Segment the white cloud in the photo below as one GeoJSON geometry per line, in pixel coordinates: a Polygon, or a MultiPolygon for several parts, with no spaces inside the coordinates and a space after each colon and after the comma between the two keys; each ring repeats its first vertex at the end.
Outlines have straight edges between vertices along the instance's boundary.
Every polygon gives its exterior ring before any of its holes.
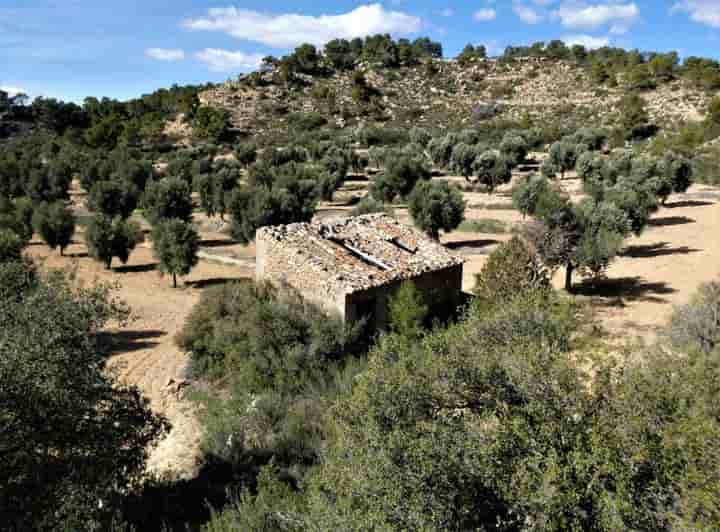
{"type": "Polygon", "coordinates": [[[219,31],[240,39],[256,42],[275,47],[290,47],[306,42],[321,45],[335,38],[356,38],[378,33],[407,34],[417,32],[421,26],[420,18],[402,12],[386,10],[382,5],[377,3],[360,6],[346,13],[335,15],[310,16],[297,14],[270,14],[233,7],[209,9],[207,17],[183,21],[183,27],[194,30],[219,31]]]}
{"type": "Polygon", "coordinates": [[[496,13],[495,9],[491,8],[483,8],[476,10],[473,14],[473,18],[474,20],[482,22],[494,20],[496,17],[496,13]]]}
{"type": "Polygon", "coordinates": [[[588,4],[581,0],[563,3],[553,14],[559,19],[562,25],[569,28],[580,29],[596,29],[609,24],[611,33],[616,34],[626,33],[639,17],[640,11],[634,2],[625,4],[616,2],[596,4],[588,4]]]}
{"type": "Polygon", "coordinates": [[[601,48],[605,46],[609,46],[610,42],[609,37],[596,37],[588,35],[579,35],[569,35],[562,38],[566,45],[570,46],[578,44],[583,46],[588,49],[594,49],[601,48]]]}
{"type": "Polygon", "coordinates": [[[14,86],[0,86],[0,90],[4,91],[4,92],[8,93],[8,96],[13,97],[17,95],[18,94],[28,94],[28,92],[22,88],[14,86]]]}
{"type": "Polygon", "coordinates": [[[688,13],[692,21],[713,27],[720,28],[720,3],[716,0],[683,0],[675,3],[672,8],[671,12],[683,12],[688,13]]]}
{"type": "Polygon", "coordinates": [[[513,5],[513,10],[518,17],[519,17],[521,21],[527,24],[537,24],[543,21],[545,17],[541,14],[531,7],[517,3],[513,5]]]}
{"type": "Polygon", "coordinates": [[[232,51],[212,48],[208,48],[194,54],[196,58],[207,65],[210,70],[217,72],[242,71],[258,69],[262,60],[264,54],[250,54],[239,51],[232,51]]]}
{"type": "Polygon", "coordinates": [[[174,62],[183,60],[185,58],[185,54],[183,50],[177,49],[150,48],[145,50],[145,55],[150,58],[162,61],[174,62]]]}

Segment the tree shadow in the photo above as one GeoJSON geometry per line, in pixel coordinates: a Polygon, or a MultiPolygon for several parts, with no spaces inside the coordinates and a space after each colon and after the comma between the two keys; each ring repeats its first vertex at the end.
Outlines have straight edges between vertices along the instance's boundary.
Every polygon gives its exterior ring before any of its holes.
{"type": "Polygon", "coordinates": [[[158,263],[149,263],[151,264],[131,265],[126,265],[114,267],[113,271],[117,273],[140,273],[154,271],[157,269],[158,263]]]}
{"type": "Polygon", "coordinates": [[[696,253],[701,251],[700,249],[690,248],[686,246],[674,247],[669,247],[669,242],[660,242],[655,244],[643,245],[632,245],[627,247],[621,254],[621,256],[631,258],[650,258],[673,255],[686,255],[692,253],[696,253]]]}
{"type": "Polygon", "coordinates": [[[685,216],[668,216],[666,217],[656,218],[649,220],[648,225],[654,227],[662,227],[682,225],[687,224],[696,223],[696,220],[685,216]]]}
{"type": "Polygon", "coordinates": [[[205,240],[201,240],[199,246],[205,248],[214,248],[228,246],[237,244],[237,241],[230,239],[207,239],[205,240]]]}
{"type": "Polygon", "coordinates": [[[85,258],[89,257],[89,256],[88,252],[75,252],[71,253],[65,253],[64,256],[68,258],[85,258]]]}
{"type": "Polygon", "coordinates": [[[98,335],[98,340],[102,348],[102,351],[109,354],[126,353],[146,349],[150,349],[156,347],[160,343],[152,339],[160,338],[168,334],[164,331],[158,330],[119,330],[121,331],[109,332],[102,331],[98,335]]]}
{"type": "Polygon", "coordinates": [[[617,306],[619,298],[631,301],[637,301],[665,303],[666,299],[660,296],[672,294],[677,291],[664,282],[648,282],[640,276],[608,279],[585,280],[574,287],[573,294],[610,299],[609,305],[617,306]]]}
{"type": "Polygon", "coordinates": [[[204,279],[193,281],[186,281],[185,286],[198,289],[201,289],[214,286],[219,286],[231,283],[238,282],[249,282],[252,280],[247,277],[233,277],[231,278],[212,278],[204,279]]]}
{"type": "Polygon", "coordinates": [[[241,488],[252,489],[256,484],[255,479],[261,466],[249,463],[245,471],[230,463],[219,460],[214,460],[202,467],[196,476],[191,479],[167,480],[152,480],[147,483],[141,492],[126,497],[124,501],[123,518],[137,530],[164,530],[182,532],[197,530],[210,519],[212,510],[221,508],[231,502],[241,488]]]}
{"type": "Polygon", "coordinates": [[[444,244],[446,248],[453,250],[472,250],[481,249],[485,248],[489,246],[495,245],[501,243],[497,240],[493,239],[476,239],[478,240],[455,241],[444,244]]]}
{"type": "Polygon", "coordinates": [[[673,209],[671,208],[693,207],[708,206],[715,205],[715,202],[702,201],[696,200],[685,200],[666,204],[665,203],[664,208],[668,208],[673,209]]]}

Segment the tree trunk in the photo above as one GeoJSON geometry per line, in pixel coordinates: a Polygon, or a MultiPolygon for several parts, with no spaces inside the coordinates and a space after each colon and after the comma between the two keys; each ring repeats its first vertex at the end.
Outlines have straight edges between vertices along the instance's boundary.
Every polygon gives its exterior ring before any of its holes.
{"type": "Polygon", "coordinates": [[[110,270],[111,269],[112,257],[110,259],[106,261],[106,270],[110,270]]]}
{"type": "Polygon", "coordinates": [[[177,288],[177,283],[176,274],[174,273],[172,274],[173,278],[173,288],[177,288]]]}
{"type": "Polygon", "coordinates": [[[60,256],[63,257],[64,255],[64,248],[62,247],[59,248],[60,252],[60,256]]]}
{"type": "Polygon", "coordinates": [[[566,267],[565,290],[569,292],[572,290],[572,275],[574,268],[572,264],[568,263],[566,267]]]}

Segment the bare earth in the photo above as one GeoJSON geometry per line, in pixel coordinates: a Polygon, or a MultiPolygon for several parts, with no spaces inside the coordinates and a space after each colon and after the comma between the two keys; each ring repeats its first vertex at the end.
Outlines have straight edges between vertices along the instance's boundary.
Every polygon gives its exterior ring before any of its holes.
{"type": "MultiPolygon", "coordinates": [[[[149,248],[141,246],[135,250],[126,266],[118,266],[112,271],[105,271],[102,265],[85,256],[85,245],[77,243],[65,250],[68,257],[62,258],[40,245],[30,246],[30,253],[35,256],[47,257],[46,266],[52,268],[77,267],[78,277],[88,283],[99,281],[119,283],[118,296],[131,306],[134,320],[125,328],[116,332],[115,354],[111,357],[109,366],[121,382],[137,385],[150,400],[153,409],[166,415],[172,424],[171,432],[150,455],[149,470],[159,473],[191,477],[196,470],[201,430],[192,412],[192,404],[181,396],[187,383],[184,375],[189,356],[180,351],[173,341],[194,305],[199,299],[203,287],[230,279],[248,277],[252,271],[202,261],[187,278],[180,280],[178,289],[172,289],[170,278],[161,276],[155,269],[156,262],[149,248]]],[[[82,235],[76,235],[76,241],[82,242],[82,235]]]]}
{"type": "MultiPolygon", "coordinates": [[[[182,396],[188,382],[184,379],[188,356],[177,348],[173,340],[205,287],[235,279],[252,277],[254,262],[254,247],[223,243],[227,237],[217,232],[200,232],[205,241],[204,252],[232,259],[233,265],[203,259],[188,278],[180,280],[180,288],[172,289],[170,279],[159,276],[151,249],[143,245],[136,249],[127,265],[108,271],[87,257],[82,234],[76,235],[76,242],[66,250],[66,257],[61,257],[36,241],[29,249],[30,255],[46,258],[45,266],[53,268],[76,267],[80,279],[85,282],[107,281],[119,284],[118,296],[132,307],[134,319],[123,331],[110,331],[115,339],[110,365],[120,381],[137,385],[150,400],[153,408],[167,416],[173,425],[170,435],[151,453],[150,468],[153,472],[190,477],[197,470],[201,429],[192,412],[192,404],[182,396]]],[[[606,280],[596,287],[581,286],[580,292],[593,298],[597,317],[611,336],[652,339],[657,328],[667,321],[674,305],[686,303],[701,283],[717,280],[720,273],[720,243],[718,239],[720,189],[696,185],[685,194],[671,197],[667,206],[654,215],[652,224],[641,237],[630,239],[626,252],[609,269],[606,280]]],[[[474,277],[498,243],[510,238],[510,234],[456,233],[443,236],[443,242],[467,258],[463,287],[468,291],[474,286],[474,277]]],[[[510,223],[522,223],[522,217],[511,208],[510,187],[506,186],[493,194],[467,193],[467,220],[491,218],[510,223]]],[[[318,216],[325,217],[348,213],[349,207],[323,206],[318,216]]],[[[579,187],[577,180],[565,180],[562,185],[575,196],[579,187]]],[[[400,219],[409,222],[406,209],[398,208],[396,213],[400,219]]],[[[202,228],[208,221],[201,216],[195,216],[202,228]]]]}

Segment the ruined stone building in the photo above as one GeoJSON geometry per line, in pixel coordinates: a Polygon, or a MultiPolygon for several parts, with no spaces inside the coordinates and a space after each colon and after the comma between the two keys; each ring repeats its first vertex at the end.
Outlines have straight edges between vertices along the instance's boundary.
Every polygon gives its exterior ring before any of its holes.
{"type": "Polygon", "coordinates": [[[424,296],[426,303],[436,311],[458,305],[461,295],[463,260],[417,230],[401,224],[386,214],[370,214],[324,222],[302,223],[260,228],[256,236],[256,280],[293,287],[309,300],[351,322],[366,316],[372,328],[385,328],[388,319],[387,307],[388,299],[404,280],[412,280],[424,296]]]}

